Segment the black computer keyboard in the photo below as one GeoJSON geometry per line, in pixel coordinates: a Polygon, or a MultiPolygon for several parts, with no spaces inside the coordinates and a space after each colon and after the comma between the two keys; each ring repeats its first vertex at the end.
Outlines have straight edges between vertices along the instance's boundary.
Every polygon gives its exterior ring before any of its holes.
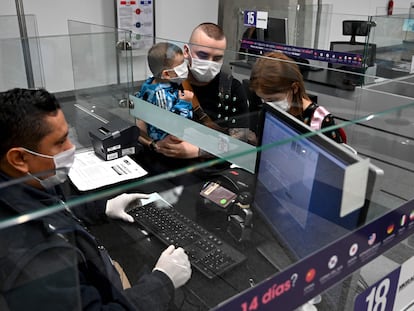
{"type": "Polygon", "coordinates": [[[192,266],[210,279],[225,272],[244,261],[246,257],[234,248],[217,237],[190,219],[181,214],[174,208],[170,206],[157,206],[156,201],[146,205],[133,207],[128,213],[133,216],[136,222],[144,228],[147,232],[152,234],[167,245],[174,245],[177,247],[182,247],[188,255],[192,266]]]}

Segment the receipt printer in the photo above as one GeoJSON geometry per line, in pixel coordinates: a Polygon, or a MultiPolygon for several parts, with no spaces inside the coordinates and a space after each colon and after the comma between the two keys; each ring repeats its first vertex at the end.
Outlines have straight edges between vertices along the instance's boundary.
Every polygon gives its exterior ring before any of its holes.
{"type": "Polygon", "coordinates": [[[122,119],[116,119],[94,130],[88,132],[91,139],[95,154],[105,160],[111,160],[119,158],[125,155],[134,154],[138,153],[142,148],[138,141],[139,133],[139,128],[135,125],[133,125],[122,119]]]}

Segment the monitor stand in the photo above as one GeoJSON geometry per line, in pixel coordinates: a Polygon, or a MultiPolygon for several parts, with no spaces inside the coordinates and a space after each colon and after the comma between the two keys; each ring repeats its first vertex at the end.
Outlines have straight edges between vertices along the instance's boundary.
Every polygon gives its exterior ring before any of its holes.
{"type": "Polygon", "coordinates": [[[263,255],[278,271],[282,271],[295,262],[288,256],[286,252],[287,252],[286,248],[282,247],[278,242],[274,241],[266,241],[258,246],[257,249],[259,253],[263,255]]]}

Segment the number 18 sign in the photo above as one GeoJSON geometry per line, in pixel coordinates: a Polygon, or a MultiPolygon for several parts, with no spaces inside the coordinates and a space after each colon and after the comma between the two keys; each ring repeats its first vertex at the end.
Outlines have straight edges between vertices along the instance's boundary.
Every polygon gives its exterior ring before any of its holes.
{"type": "Polygon", "coordinates": [[[261,11],[244,11],[244,26],[254,27],[258,28],[267,29],[268,13],[269,12],[261,11]]]}
{"type": "Polygon", "coordinates": [[[355,301],[355,311],[398,311],[402,310],[413,302],[414,298],[412,294],[414,291],[414,257],[412,257],[395,270],[390,273],[382,279],[371,286],[358,296],[355,301]]]}

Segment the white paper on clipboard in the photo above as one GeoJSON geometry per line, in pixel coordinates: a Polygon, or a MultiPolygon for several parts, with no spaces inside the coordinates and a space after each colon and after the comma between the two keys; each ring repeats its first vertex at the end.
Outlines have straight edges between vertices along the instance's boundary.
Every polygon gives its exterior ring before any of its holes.
{"type": "Polygon", "coordinates": [[[128,180],[139,178],[149,173],[128,156],[124,156],[120,158],[109,161],[105,161],[96,156],[93,150],[85,151],[76,153],[74,163],[69,172],[69,178],[79,191],[85,191],[91,190],[128,180]]]}

